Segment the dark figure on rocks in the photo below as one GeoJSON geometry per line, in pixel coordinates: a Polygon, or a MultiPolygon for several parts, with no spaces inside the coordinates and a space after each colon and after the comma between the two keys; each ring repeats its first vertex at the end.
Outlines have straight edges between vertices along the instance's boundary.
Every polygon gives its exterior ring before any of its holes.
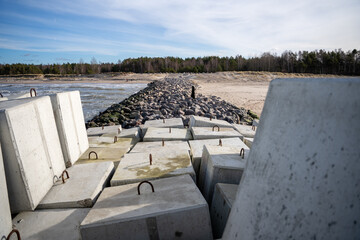
{"type": "Polygon", "coordinates": [[[194,100],[195,98],[195,88],[196,87],[192,86],[192,89],[191,96],[194,100]]]}

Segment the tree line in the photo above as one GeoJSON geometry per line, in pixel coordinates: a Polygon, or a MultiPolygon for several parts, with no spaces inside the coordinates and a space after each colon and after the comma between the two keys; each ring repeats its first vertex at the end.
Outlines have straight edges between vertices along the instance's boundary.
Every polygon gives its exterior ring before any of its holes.
{"type": "Polygon", "coordinates": [[[360,75],[360,50],[354,50],[345,52],[339,48],[338,50],[328,51],[322,50],[293,52],[291,51],[286,51],[279,55],[267,52],[257,57],[244,58],[241,54],[234,57],[225,57],[211,56],[194,58],[162,57],[149,57],[131,58],[125,59],[116,63],[105,63],[97,62],[94,57],[90,63],[84,63],[81,59],[79,63],[47,64],[34,65],[32,64],[0,64],[0,75],[37,74],[58,74],[62,75],[69,74],[94,74],[112,72],[156,73],[164,72],[171,73],[191,72],[196,73],[204,73],[226,71],[264,71],[273,72],[296,73],[330,74],[345,75],[360,75]]]}

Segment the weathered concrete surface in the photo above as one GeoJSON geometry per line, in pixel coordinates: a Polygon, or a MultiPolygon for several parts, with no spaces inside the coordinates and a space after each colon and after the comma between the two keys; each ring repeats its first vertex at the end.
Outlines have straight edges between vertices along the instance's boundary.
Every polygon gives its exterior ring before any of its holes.
{"type": "Polygon", "coordinates": [[[138,184],[132,184],[114,187],[105,188],[94,206],[81,224],[80,229],[81,235],[83,240],[97,239],[126,239],[212,239],[208,205],[197,188],[193,181],[188,175],[150,181],[154,187],[155,192],[151,192],[150,186],[145,183],[141,186],[141,195],[138,195],[137,190],[138,184]]]}
{"type": "Polygon", "coordinates": [[[168,118],[170,119],[166,119],[150,120],[146,121],[141,127],[142,134],[144,137],[146,133],[148,128],[182,128],[180,129],[184,128],[184,124],[183,123],[182,118],[168,118]]]}
{"type": "Polygon", "coordinates": [[[241,134],[241,135],[245,137],[254,138],[256,133],[256,128],[255,124],[254,126],[243,125],[239,124],[232,124],[233,128],[241,134]],[[252,128],[255,127],[255,130],[252,128]]]}
{"type": "Polygon", "coordinates": [[[42,200],[38,206],[39,209],[52,208],[69,208],[92,207],[101,191],[108,183],[111,175],[114,169],[114,164],[111,162],[101,162],[99,163],[93,163],[74,165],[67,169],[70,178],[68,178],[64,184],[61,179],[57,181],[47,194],[42,200]]]}
{"type": "Polygon", "coordinates": [[[0,144],[0,194],[0,225],[0,239],[6,239],[6,238],[12,229],[12,222],[9,201],[8,196],[8,192],[6,182],[5,174],[2,155],[1,146],[1,142],[0,144]]]}
{"type": "Polygon", "coordinates": [[[144,142],[159,141],[163,141],[161,140],[168,141],[184,140],[188,140],[192,139],[192,136],[189,129],[171,128],[153,128],[149,127],[143,139],[144,142]]]}
{"type": "Polygon", "coordinates": [[[217,126],[222,127],[226,127],[233,128],[231,124],[223,120],[213,119],[208,118],[199,116],[192,116],[194,115],[190,116],[190,120],[189,127],[190,129],[194,127],[212,127],[216,125],[217,126]]]}
{"type": "Polygon", "coordinates": [[[232,184],[216,183],[213,198],[210,210],[210,214],[211,218],[213,234],[214,238],[221,238],[226,225],[227,220],[229,215],[234,201],[235,201],[236,193],[238,188],[238,184],[232,184]]]}
{"type": "Polygon", "coordinates": [[[168,149],[161,150],[157,149],[152,154],[152,163],[150,166],[150,160],[149,153],[132,153],[126,154],[119,164],[111,181],[111,186],[123,185],[129,183],[140,182],[146,180],[151,180],[159,178],[163,178],[180,175],[188,174],[196,181],[195,173],[191,163],[191,161],[188,150],[168,149]]]}
{"type": "Polygon", "coordinates": [[[219,129],[215,127],[192,127],[191,130],[192,135],[195,140],[206,139],[210,139],[227,138],[231,138],[236,137],[243,138],[243,136],[238,132],[232,128],[229,128],[219,127],[219,129]]]}
{"type": "Polygon", "coordinates": [[[88,213],[89,213],[90,209],[81,208],[75,209],[61,209],[43,210],[39,210],[32,212],[28,211],[22,212],[16,216],[13,220],[13,224],[20,232],[22,239],[41,239],[64,240],[62,239],[71,240],[77,240],[81,239],[79,228],[81,223],[88,213]]]}
{"type": "Polygon", "coordinates": [[[106,133],[100,136],[105,137],[113,137],[117,136],[119,138],[131,138],[133,139],[132,144],[135,144],[140,141],[142,137],[141,132],[139,127],[135,127],[127,129],[122,129],[120,133],[121,134],[115,133],[106,133]]]}
{"type": "MultiPolygon", "coordinates": [[[[192,161],[194,169],[197,174],[199,174],[199,172],[201,161],[203,150],[204,145],[207,145],[218,146],[220,142],[220,139],[206,139],[202,140],[190,140],[189,143],[191,150],[192,161]]],[[[248,147],[237,137],[233,138],[227,138],[221,139],[221,142],[222,146],[227,147],[232,147],[237,148],[239,153],[240,153],[241,148],[248,149],[248,147]]]]}
{"type": "Polygon", "coordinates": [[[89,128],[86,131],[88,136],[100,136],[104,134],[118,134],[120,133],[122,129],[121,125],[114,125],[112,126],[97,127],[89,128]]]}
{"type": "Polygon", "coordinates": [[[244,143],[250,148],[252,147],[252,144],[254,140],[254,138],[249,138],[245,137],[244,139],[244,143]]]}
{"type": "Polygon", "coordinates": [[[116,167],[117,166],[122,157],[130,150],[130,146],[122,148],[117,148],[97,147],[92,147],[87,150],[79,159],[75,164],[92,163],[106,162],[110,161],[114,163],[116,167]],[[96,160],[96,154],[92,153],[89,155],[90,152],[94,152],[97,153],[98,158],[96,160]]]}
{"type": "Polygon", "coordinates": [[[189,145],[187,141],[164,141],[164,146],[162,141],[158,141],[160,142],[140,142],[135,145],[131,150],[130,153],[148,153],[155,152],[159,150],[166,150],[164,149],[173,150],[173,149],[180,150],[185,150],[189,151],[190,149],[189,145]]]}
{"type": "Polygon", "coordinates": [[[7,100],[11,100],[18,99],[27,98],[31,96],[30,93],[30,92],[26,93],[22,93],[14,94],[7,96],[6,95],[7,100]]]}
{"type": "Polygon", "coordinates": [[[271,82],[257,133],[252,148],[244,175],[222,239],[358,239],[360,235],[360,187],[360,147],[360,93],[360,78],[347,78],[345,79],[278,79],[271,82]]]}
{"type": "Polygon", "coordinates": [[[133,146],[132,141],[134,139],[130,138],[124,138],[104,137],[88,137],[89,144],[89,148],[126,148],[130,150],[131,147],[133,146]]]}
{"type": "Polygon", "coordinates": [[[0,140],[2,144],[4,163],[7,181],[10,204],[12,213],[28,210],[34,210],[37,205],[52,186],[54,175],[59,176],[65,168],[60,144],[52,112],[51,102],[49,97],[38,97],[7,101],[0,103],[0,140]]]}
{"type": "Polygon", "coordinates": [[[86,130],[80,95],[79,91],[72,91],[70,92],[64,92],[51,95],[50,96],[53,107],[56,124],[59,134],[62,149],[65,161],[67,167],[71,166],[89,147],[86,130]]]}

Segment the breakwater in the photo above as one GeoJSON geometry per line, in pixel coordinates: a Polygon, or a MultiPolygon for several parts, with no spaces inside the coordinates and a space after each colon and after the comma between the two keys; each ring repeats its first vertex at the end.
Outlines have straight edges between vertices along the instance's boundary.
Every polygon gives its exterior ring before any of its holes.
{"type": "Polygon", "coordinates": [[[193,85],[196,90],[197,86],[188,79],[179,77],[181,78],[167,78],[149,83],[147,87],[134,94],[117,104],[113,104],[107,109],[86,123],[87,127],[93,127],[106,125],[119,124],[126,128],[137,126],[148,120],[173,118],[176,117],[181,117],[187,126],[190,115],[203,116],[224,120],[230,123],[241,122],[252,123],[253,118],[249,115],[247,110],[243,108],[239,108],[215,96],[204,96],[195,92],[195,99],[191,95],[193,85]]]}

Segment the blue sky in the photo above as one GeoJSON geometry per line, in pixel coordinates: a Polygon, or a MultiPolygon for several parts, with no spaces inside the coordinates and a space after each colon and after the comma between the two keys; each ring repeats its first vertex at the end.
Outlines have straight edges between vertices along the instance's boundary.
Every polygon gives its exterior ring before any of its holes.
{"type": "Polygon", "coordinates": [[[175,56],[183,58],[214,55],[221,56],[234,56],[239,54],[247,57],[258,56],[265,52],[280,53],[286,50],[296,51],[321,49],[332,50],[341,48],[345,50],[360,49],[360,0],[259,0],[255,1],[235,0],[129,0],[12,0],[0,0],[0,63],[18,63],[41,64],[85,61],[89,63],[94,56],[98,62],[116,62],[125,58],[145,56],[152,57],[175,56]]]}

